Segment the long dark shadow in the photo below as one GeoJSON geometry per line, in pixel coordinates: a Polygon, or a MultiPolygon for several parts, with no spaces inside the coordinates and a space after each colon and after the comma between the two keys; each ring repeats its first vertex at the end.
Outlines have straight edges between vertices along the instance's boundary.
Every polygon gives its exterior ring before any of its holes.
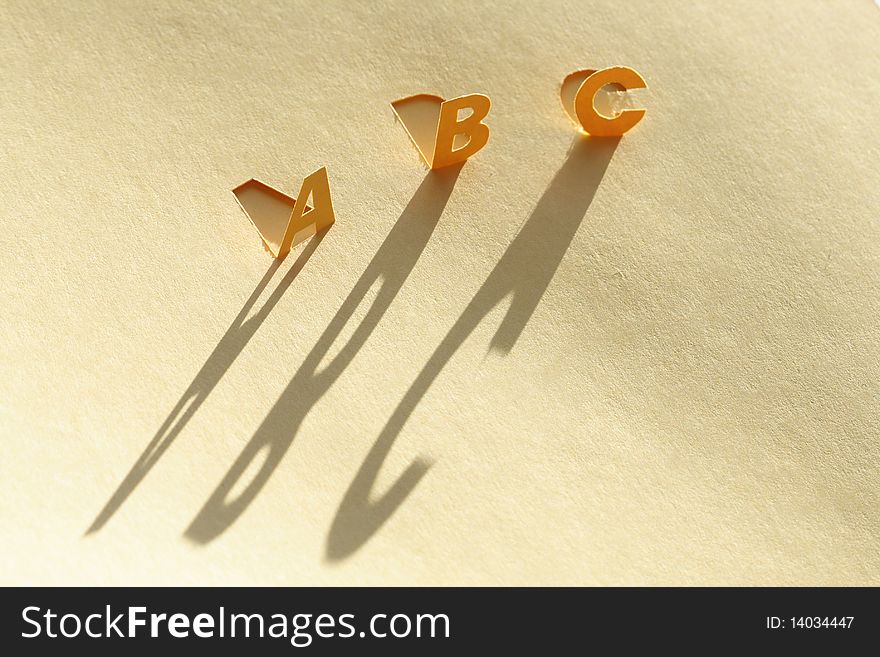
{"type": "Polygon", "coordinates": [[[175,440],[245,347],[312,255],[325,235],[325,230],[313,237],[301,252],[284,277],[258,312],[248,319],[244,320],[284,260],[274,260],[226,332],[171,411],[141,455],[87,530],[86,535],[96,532],[104,526],[131,494],[175,440]]]}
{"type": "Polygon", "coordinates": [[[403,285],[428,242],[451,194],[461,168],[457,166],[428,174],[342,305],[253,436],[185,532],[186,537],[198,543],[206,543],[214,539],[235,522],[262,489],[288,450],[306,416],[350,364],[376,327],[403,285]],[[349,339],[327,365],[319,371],[319,366],[372,287],[378,281],[379,287],[376,297],[349,339]],[[245,482],[239,483],[249,467],[262,454],[257,472],[245,482]],[[231,495],[236,486],[241,492],[231,495]]]}
{"type": "Polygon", "coordinates": [[[511,350],[533,313],[556,271],[594,197],[620,139],[579,138],[526,222],[475,296],[432,355],[397,407],[368,454],[341,501],[327,538],[326,557],[328,561],[339,561],[353,554],[383,525],[411,492],[430,467],[429,463],[420,459],[414,461],[387,492],[374,500],[372,494],[380,469],[406,422],[450,359],[478,325],[499,304],[510,296],[510,305],[490,344],[490,348],[506,353],[511,350]]]}

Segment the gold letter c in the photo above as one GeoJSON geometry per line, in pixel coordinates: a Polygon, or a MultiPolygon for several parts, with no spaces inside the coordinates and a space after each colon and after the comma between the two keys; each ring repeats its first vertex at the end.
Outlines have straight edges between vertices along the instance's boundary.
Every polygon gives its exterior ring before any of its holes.
{"type": "Polygon", "coordinates": [[[646,109],[623,109],[615,118],[599,114],[594,105],[595,94],[605,85],[614,85],[626,90],[648,87],[645,81],[634,69],[623,66],[615,66],[595,71],[581,71],[569,75],[563,85],[570,79],[586,75],[576,92],[574,103],[575,114],[585,132],[594,136],[620,136],[636,125],[645,115],[646,109]]]}

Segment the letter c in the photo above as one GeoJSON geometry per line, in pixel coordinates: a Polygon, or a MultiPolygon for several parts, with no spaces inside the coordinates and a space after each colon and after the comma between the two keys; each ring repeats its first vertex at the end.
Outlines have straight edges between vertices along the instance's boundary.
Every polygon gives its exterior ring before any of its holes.
{"type": "Polygon", "coordinates": [[[101,618],[100,614],[90,614],[86,619],[85,626],[86,630],[86,634],[90,637],[95,638],[99,638],[103,635],[100,634],[96,634],[91,631],[90,626],[92,619],[96,618],[100,619],[101,618]]]}
{"type": "Polygon", "coordinates": [[[595,109],[594,100],[596,93],[605,85],[615,85],[625,90],[648,87],[645,81],[634,69],[623,66],[615,66],[591,72],[578,88],[575,99],[575,113],[584,131],[593,136],[620,136],[635,126],[645,115],[646,109],[624,109],[615,117],[604,116],[595,109]]]}

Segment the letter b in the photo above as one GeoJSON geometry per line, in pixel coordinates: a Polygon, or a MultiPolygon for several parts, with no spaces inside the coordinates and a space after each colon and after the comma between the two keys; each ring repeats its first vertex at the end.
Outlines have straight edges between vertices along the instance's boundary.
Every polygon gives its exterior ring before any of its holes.
{"type": "Polygon", "coordinates": [[[488,97],[480,94],[468,94],[442,103],[438,123],[432,169],[440,168],[461,162],[478,152],[487,144],[490,132],[489,127],[481,121],[488,115],[491,104],[488,97]],[[455,136],[464,133],[468,138],[468,142],[458,149],[454,149],[455,136]],[[458,119],[459,110],[470,108],[471,114],[462,120],[458,119]]]}
{"type": "Polygon", "coordinates": [[[480,94],[470,94],[449,100],[431,94],[418,94],[392,102],[392,107],[421,155],[431,169],[437,169],[460,163],[475,154],[487,144],[490,132],[489,127],[483,122],[492,104],[487,96],[480,94]],[[456,138],[460,134],[468,139],[464,145],[455,148],[456,138]],[[459,120],[459,111],[469,109],[472,113],[459,120]]]}

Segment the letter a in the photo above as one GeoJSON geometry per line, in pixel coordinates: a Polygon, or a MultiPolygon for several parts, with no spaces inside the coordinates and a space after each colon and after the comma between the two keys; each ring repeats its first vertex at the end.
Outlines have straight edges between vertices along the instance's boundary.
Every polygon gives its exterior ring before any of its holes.
{"type": "Polygon", "coordinates": [[[284,257],[292,247],[333,224],[335,220],[326,168],[322,167],[304,179],[299,194],[296,198],[278,253],[275,257],[284,257]],[[309,208],[307,201],[311,195],[314,206],[309,208]]]}
{"type": "Polygon", "coordinates": [[[333,224],[335,220],[326,168],[322,167],[304,179],[298,195],[293,198],[253,178],[232,190],[240,205],[260,234],[268,250],[277,258],[283,258],[291,248],[333,224]],[[307,204],[311,196],[312,206],[307,204]]]}

